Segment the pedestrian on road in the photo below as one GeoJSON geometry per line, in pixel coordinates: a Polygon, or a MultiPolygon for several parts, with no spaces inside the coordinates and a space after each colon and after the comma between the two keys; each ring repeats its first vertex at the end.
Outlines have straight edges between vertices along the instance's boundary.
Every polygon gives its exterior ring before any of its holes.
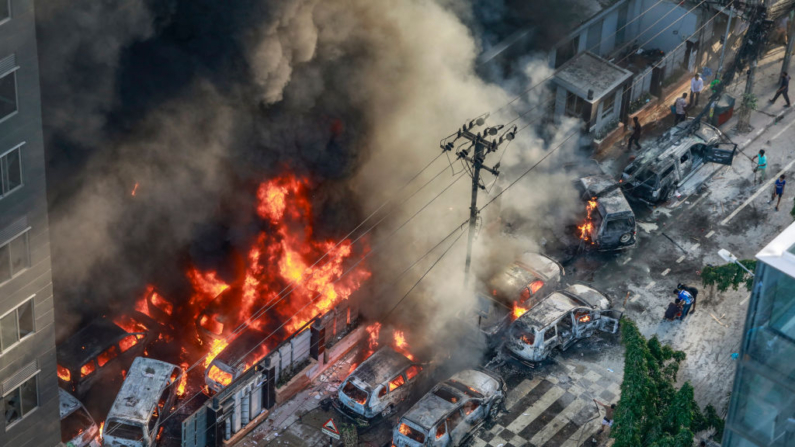
{"type": "Polygon", "coordinates": [[[664,319],[668,321],[673,321],[681,317],[682,313],[682,301],[677,297],[674,302],[669,303],[668,307],[665,312],[664,319]]]}
{"type": "Polygon", "coordinates": [[[765,152],[763,149],[758,151],[758,155],[755,155],[751,160],[752,162],[756,160],[757,165],[754,169],[755,177],[755,185],[757,182],[760,184],[764,182],[766,178],[766,172],[767,162],[765,152]]]}
{"type": "Polygon", "coordinates": [[[613,421],[613,416],[616,405],[614,404],[608,405],[594,399],[594,402],[601,406],[605,408],[605,415],[602,420],[601,425],[600,433],[603,433],[606,427],[612,427],[613,421]]]}
{"type": "Polygon", "coordinates": [[[675,125],[685,120],[686,116],[687,102],[687,93],[683,93],[681,97],[676,99],[675,106],[675,125]]]}
{"type": "Polygon", "coordinates": [[[682,314],[678,319],[682,320],[687,316],[694,301],[693,296],[686,290],[681,290],[678,288],[672,292],[682,301],[683,305],[682,310],[682,314]]]}
{"type": "Polygon", "coordinates": [[[772,196],[770,201],[768,201],[768,204],[772,203],[778,195],[778,199],[775,207],[775,211],[779,211],[780,202],[784,191],[784,187],[786,183],[784,173],[775,182],[775,188],[772,196]]]}
{"type": "Polygon", "coordinates": [[[692,304],[691,302],[692,307],[688,308],[689,312],[694,314],[697,302],[698,289],[694,287],[689,286],[685,284],[679,283],[677,286],[677,290],[681,291],[685,291],[691,295],[692,299],[692,304]]]}
{"type": "Polygon", "coordinates": [[[782,72],[781,76],[780,85],[779,89],[776,92],[773,99],[769,99],[770,103],[774,103],[779,96],[779,94],[783,96],[786,102],[785,107],[790,107],[790,101],[788,95],[788,87],[790,79],[789,75],[785,72],[782,72]]]}
{"type": "Polygon", "coordinates": [[[628,149],[632,149],[633,140],[638,150],[642,148],[639,144],[639,141],[641,134],[642,127],[639,121],[638,117],[633,117],[633,132],[629,139],[628,144],[628,149]]]}
{"type": "Polygon", "coordinates": [[[691,89],[690,106],[697,106],[699,101],[700,94],[704,87],[704,83],[700,73],[696,73],[691,81],[691,89]]]}

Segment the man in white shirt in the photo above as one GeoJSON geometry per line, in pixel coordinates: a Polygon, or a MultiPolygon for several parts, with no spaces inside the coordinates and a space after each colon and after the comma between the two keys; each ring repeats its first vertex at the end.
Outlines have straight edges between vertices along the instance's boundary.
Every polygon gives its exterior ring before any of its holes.
{"type": "Polygon", "coordinates": [[[691,89],[690,106],[697,105],[699,100],[700,92],[704,89],[704,84],[703,80],[700,75],[700,73],[696,73],[691,81],[691,89]]]}

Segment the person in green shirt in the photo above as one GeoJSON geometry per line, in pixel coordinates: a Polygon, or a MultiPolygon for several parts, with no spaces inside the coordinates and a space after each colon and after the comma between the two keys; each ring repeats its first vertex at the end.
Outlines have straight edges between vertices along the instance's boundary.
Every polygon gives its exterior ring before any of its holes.
{"type": "Polygon", "coordinates": [[[760,184],[764,182],[766,178],[766,174],[767,162],[764,150],[759,150],[758,155],[755,155],[751,160],[752,162],[756,160],[757,165],[754,169],[755,175],[755,185],[757,182],[760,184]]]}

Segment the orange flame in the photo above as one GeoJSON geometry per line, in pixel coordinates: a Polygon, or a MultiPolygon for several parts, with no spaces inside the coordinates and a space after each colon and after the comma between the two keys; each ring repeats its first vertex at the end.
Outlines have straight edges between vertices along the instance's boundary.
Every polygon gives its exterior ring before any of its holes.
{"type": "Polygon", "coordinates": [[[407,344],[405,338],[403,331],[396,330],[394,333],[394,337],[395,349],[406,357],[410,360],[414,361],[413,355],[409,353],[407,344]]]}
{"type": "Polygon", "coordinates": [[[209,302],[230,286],[217,278],[217,272],[213,271],[202,273],[197,268],[192,268],[186,273],[196,293],[191,298],[189,303],[193,306],[198,306],[202,308],[209,302]]]}
{"type": "Polygon", "coordinates": [[[187,370],[189,366],[188,362],[184,362],[180,364],[182,371],[179,382],[177,390],[177,396],[179,397],[184,396],[187,382],[187,370]]]}
{"type": "Polygon", "coordinates": [[[104,421],[103,421],[100,423],[98,435],[97,438],[97,440],[101,445],[103,437],[104,421]]]}
{"type": "Polygon", "coordinates": [[[148,328],[144,324],[132,317],[124,315],[114,319],[114,324],[115,324],[126,332],[129,333],[138,333],[147,332],[148,328]]]}
{"type": "Polygon", "coordinates": [[[153,292],[150,297],[150,302],[156,307],[165,313],[169,316],[171,316],[173,311],[173,305],[160,296],[157,292],[153,292]]]}
{"type": "Polygon", "coordinates": [[[591,319],[590,315],[586,315],[588,314],[581,316],[578,319],[579,322],[584,323],[591,321],[591,319]]]}
{"type": "Polygon", "coordinates": [[[512,316],[514,320],[518,319],[520,317],[526,312],[530,309],[520,306],[518,303],[514,302],[513,305],[512,316]]]}
{"type": "Polygon", "coordinates": [[[222,386],[226,386],[230,384],[232,380],[232,375],[228,373],[213,365],[211,366],[208,374],[209,378],[222,385],[222,386]]]}
{"type": "Polygon", "coordinates": [[[135,196],[138,188],[139,184],[136,182],[133,189],[131,193],[132,196],[135,196]]]}
{"type": "Polygon", "coordinates": [[[210,364],[214,359],[228,344],[227,340],[221,339],[214,339],[212,342],[209,353],[206,356],[204,365],[206,369],[210,364]]]}
{"type": "Polygon", "coordinates": [[[70,371],[66,368],[59,365],[57,365],[57,374],[59,378],[60,379],[64,381],[69,382],[71,381],[71,375],[70,371]]]}
{"type": "Polygon", "coordinates": [[[580,232],[579,238],[585,241],[589,241],[589,232],[593,230],[592,213],[596,208],[598,203],[596,197],[595,197],[588,201],[586,207],[587,213],[586,222],[583,223],[583,225],[577,227],[580,232]]]}

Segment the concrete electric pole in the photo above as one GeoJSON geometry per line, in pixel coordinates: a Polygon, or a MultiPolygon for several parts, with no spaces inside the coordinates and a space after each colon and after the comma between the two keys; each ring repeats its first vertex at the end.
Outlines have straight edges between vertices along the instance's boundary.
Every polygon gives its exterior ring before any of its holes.
{"type": "Polygon", "coordinates": [[[463,160],[471,166],[472,186],[469,223],[464,285],[467,286],[470,272],[472,248],[475,232],[478,213],[477,202],[478,191],[486,187],[480,183],[480,173],[482,169],[495,176],[499,176],[499,163],[493,167],[484,166],[485,159],[488,154],[496,151],[503,142],[512,140],[515,136],[517,126],[513,126],[496,138],[490,140],[486,137],[496,137],[498,133],[504,126],[500,125],[486,128],[483,133],[472,133],[471,129],[476,125],[483,125],[486,117],[481,117],[466,124],[454,134],[455,138],[443,144],[442,149],[446,151],[452,151],[456,141],[462,138],[470,142],[468,147],[456,153],[457,158],[463,160]],[[470,149],[473,149],[472,156],[470,156],[470,149]]]}
{"type": "MultiPolygon", "coordinates": [[[[788,26],[788,35],[786,48],[784,57],[782,65],[781,74],[789,71],[790,64],[795,41],[795,26],[792,22],[795,17],[795,11],[791,11],[789,15],[788,26]]],[[[776,84],[780,82],[781,76],[776,80],[776,84]]]]}

